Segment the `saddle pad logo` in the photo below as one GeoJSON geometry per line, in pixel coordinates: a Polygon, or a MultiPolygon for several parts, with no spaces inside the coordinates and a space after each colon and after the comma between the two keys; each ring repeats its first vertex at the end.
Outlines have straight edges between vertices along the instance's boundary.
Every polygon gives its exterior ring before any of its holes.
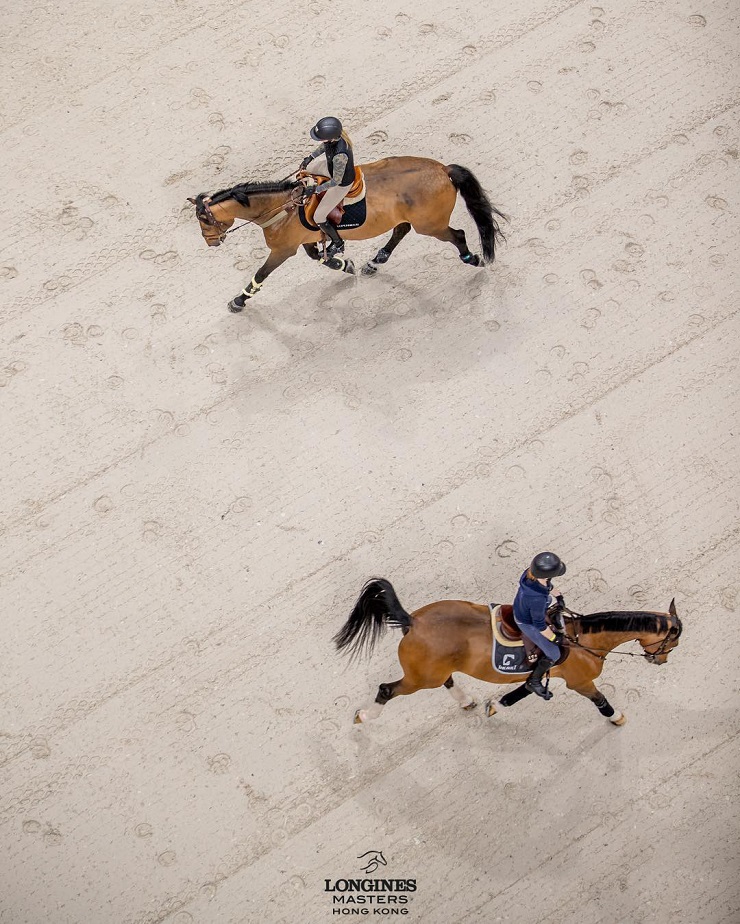
{"type": "Polygon", "coordinates": [[[504,674],[527,674],[531,672],[532,666],[527,660],[523,645],[509,646],[501,645],[494,637],[492,656],[492,665],[497,672],[504,674]]]}

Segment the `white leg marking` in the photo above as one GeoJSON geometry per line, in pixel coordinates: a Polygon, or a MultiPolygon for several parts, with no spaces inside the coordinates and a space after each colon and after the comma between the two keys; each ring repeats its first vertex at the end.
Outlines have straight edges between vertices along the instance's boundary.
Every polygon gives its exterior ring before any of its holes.
{"type": "Polygon", "coordinates": [[[463,709],[472,705],[474,699],[460,686],[456,684],[450,688],[446,688],[452,697],[463,709]]]}
{"type": "Polygon", "coordinates": [[[360,724],[377,718],[381,713],[384,705],[374,701],[367,709],[361,709],[356,712],[356,722],[358,719],[360,724]]]}

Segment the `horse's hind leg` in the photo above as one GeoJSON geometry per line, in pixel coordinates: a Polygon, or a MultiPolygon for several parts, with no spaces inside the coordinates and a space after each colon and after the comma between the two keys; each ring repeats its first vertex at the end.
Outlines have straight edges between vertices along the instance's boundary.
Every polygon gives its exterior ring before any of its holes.
{"type": "Polygon", "coordinates": [[[358,709],[355,714],[354,719],[354,724],[361,724],[377,718],[388,701],[390,701],[393,697],[402,693],[408,693],[415,692],[418,688],[401,690],[404,684],[406,677],[394,682],[380,685],[374,702],[366,709],[358,709]]]}
{"type": "Polygon", "coordinates": [[[453,699],[459,704],[462,709],[467,710],[473,709],[477,704],[473,698],[460,686],[455,685],[451,675],[444,683],[444,687],[448,689],[453,699]]]}
{"type": "MultiPolygon", "coordinates": [[[[361,724],[378,717],[386,703],[400,695],[409,695],[421,689],[429,689],[447,684],[442,679],[445,673],[440,674],[434,670],[430,679],[428,670],[420,674],[412,670],[411,674],[407,671],[402,679],[391,683],[380,685],[374,702],[366,709],[358,709],[355,714],[354,723],[361,724]]],[[[402,658],[402,666],[406,669],[402,658]]]]}
{"type": "Polygon", "coordinates": [[[419,230],[419,233],[434,237],[441,241],[452,243],[457,248],[461,260],[468,265],[473,266],[482,266],[482,261],[480,256],[471,252],[468,247],[466,237],[464,231],[458,229],[454,229],[449,226],[442,231],[433,233],[419,230]]]}
{"type": "Polygon", "coordinates": [[[486,701],[485,705],[485,709],[487,717],[491,717],[497,713],[497,705],[508,707],[513,706],[527,696],[531,695],[531,691],[527,689],[525,684],[522,685],[506,694],[496,703],[492,698],[486,701]]]}
{"type": "Polygon", "coordinates": [[[386,263],[395,249],[401,241],[411,231],[411,223],[405,222],[396,226],[393,231],[388,243],[381,248],[373,259],[366,263],[362,270],[362,275],[374,275],[377,271],[378,267],[386,263]]]}
{"type": "Polygon", "coordinates": [[[623,713],[615,711],[602,692],[598,690],[594,683],[582,684],[578,686],[572,686],[566,682],[568,688],[573,690],[588,699],[595,705],[599,712],[613,724],[619,726],[624,725],[626,721],[626,717],[623,713]]]}

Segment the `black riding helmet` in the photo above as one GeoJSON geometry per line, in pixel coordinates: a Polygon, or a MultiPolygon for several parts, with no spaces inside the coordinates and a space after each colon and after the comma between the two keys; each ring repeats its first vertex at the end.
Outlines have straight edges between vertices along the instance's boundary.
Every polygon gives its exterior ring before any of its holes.
{"type": "Polygon", "coordinates": [[[341,137],[343,128],[341,121],[335,117],[323,117],[311,128],[310,133],[311,138],[316,141],[327,141],[341,137]]]}
{"type": "Polygon", "coordinates": [[[538,554],[533,559],[529,569],[534,576],[539,579],[549,579],[561,576],[566,573],[566,566],[556,554],[552,552],[547,551],[538,554]]]}

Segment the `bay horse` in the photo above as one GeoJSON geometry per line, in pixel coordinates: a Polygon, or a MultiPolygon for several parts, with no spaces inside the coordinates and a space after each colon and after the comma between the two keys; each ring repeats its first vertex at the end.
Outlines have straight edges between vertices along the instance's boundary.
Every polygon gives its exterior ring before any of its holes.
{"type": "MultiPolygon", "coordinates": [[[[390,239],[363,268],[363,274],[372,275],[380,265],[386,263],[397,246],[413,227],[416,232],[455,245],[462,261],[470,266],[479,266],[494,261],[496,241],[504,237],[495,218],[506,219],[491,203],[475,176],[465,168],[454,164],[447,166],[431,159],[412,157],[393,157],[362,165],[366,185],[367,217],[361,227],[340,229],[344,240],[366,240],[393,230],[390,239]],[[470,252],[464,231],[449,227],[449,221],[459,191],[477,227],[481,242],[482,256],[470,252]]],[[[203,193],[189,200],[195,207],[203,238],[210,247],[220,246],[237,218],[260,226],[271,253],[240,294],[227,303],[230,311],[242,312],[247,300],[256,295],[266,278],[302,246],[311,259],[320,261],[330,268],[354,274],[352,261],[337,257],[323,262],[317,243],[323,238],[323,232],[305,228],[299,218],[297,206],[303,186],[299,179],[288,179],[273,183],[243,183],[210,195],[203,193]]]]}
{"type": "MultiPolygon", "coordinates": [[[[496,672],[492,666],[492,632],[489,606],[464,601],[448,600],[431,603],[410,614],[402,607],[391,582],[375,577],[366,583],[347,621],[334,638],[337,651],[369,656],[388,626],[402,629],[403,633],[397,653],[405,675],[400,680],[380,684],[375,701],[368,708],[355,711],[354,723],[359,724],[377,718],[387,702],[398,696],[411,694],[419,690],[444,686],[463,709],[469,710],[477,705],[470,695],[453,682],[452,673],[456,671],[490,683],[511,684],[512,676],[496,672]]],[[[565,641],[569,649],[566,660],[550,669],[551,676],[562,678],[568,688],[589,699],[604,717],[616,725],[623,725],[627,717],[615,710],[593,682],[601,673],[607,655],[622,643],[637,640],[644,650],[640,656],[655,664],[663,664],[681,636],[682,626],[672,599],[668,613],[631,611],[594,613],[586,616],[574,614],[563,605],[565,641]]],[[[495,715],[498,706],[512,706],[531,693],[523,684],[494,703],[491,698],[486,704],[486,715],[495,715]]]]}

